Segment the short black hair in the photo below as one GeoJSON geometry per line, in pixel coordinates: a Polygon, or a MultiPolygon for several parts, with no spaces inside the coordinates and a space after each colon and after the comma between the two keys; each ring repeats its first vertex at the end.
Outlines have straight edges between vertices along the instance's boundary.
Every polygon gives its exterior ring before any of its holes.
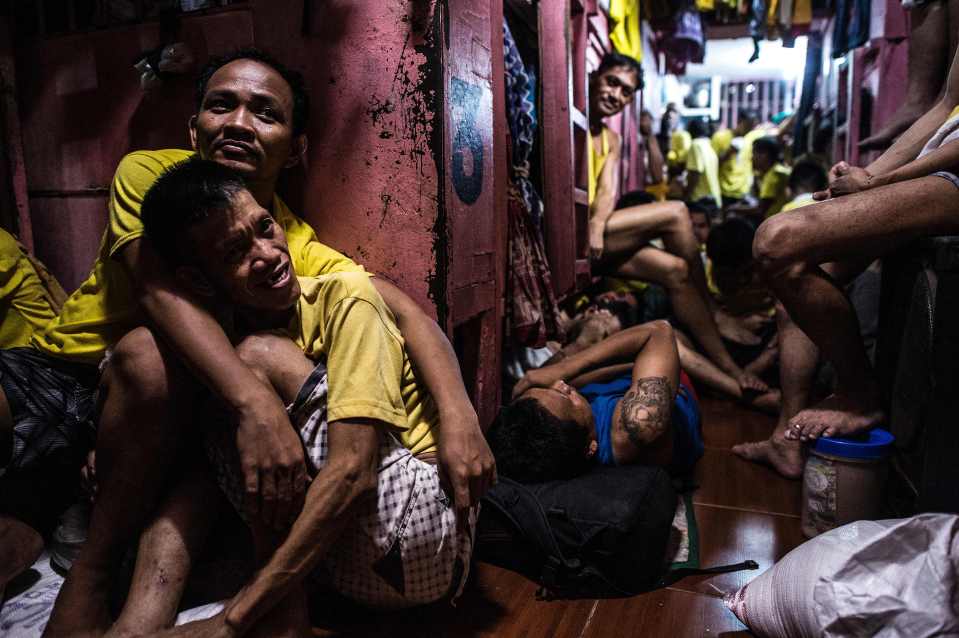
{"type": "Polygon", "coordinates": [[[595,72],[598,75],[610,69],[618,67],[625,67],[631,70],[636,74],[637,82],[637,90],[641,90],[644,86],[644,79],[643,70],[640,64],[635,58],[612,51],[605,54],[595,72]]]}
{"type": "Polygon", "coordinates": [[[709,132],[710,126],[707,120],[700,118],[693,118],[687,123],[686,128],[691,138],[696,139],[709,136],[709,132]]]}
{"type": "Polygon", "coordinates": [[[756,109],[751,108],[747,107],[739,108],[738,115],[738,120],[748,120],[754,123],[758,123],[760,118],[759,113],[756,109]]]}
{"type": "Polygon", "coordinates": [[[591,462],[586,453],[589,442],[589,435],[586,429],[574,421],[561,420],[547,410],[533,398],[523,398],[501,408],[487,435],[500,474],[523,483],[535,483],[572,478],[581,474],[587,470],[591,462]]]}
{"type": "Polygon", "coordinates": [[[774,162],[779,161],[782,153],[782,146],[778,140],[778,139],[772,136],[764,136],[756,139],[753,143],[753,151],[754,155],[758,151],[768,154],[774,162]]]}
{"type": "Polygon", "coordinates": [[[689,213],[696,213],[703,214],[707,220],[707,224],[711,224],[711,218],[718,214],[719,210],[715,203],[714,199],[710,197],[704,197],[692,202],[688,202],[686,205],[689,213]]]}
{"type": "Polygon", "coordinates": [[[273,69],[284,79],[290,88],[293,97],[292,128],[294,135],[299,135],[305,131],[309,119],[310,103],[309,97],[303,77],[300,73],[285,66],[270,54],[256,48],[249,47],[238,49],[225,55],[210,59],[202,69],[197,80],[195,93],[196,109],[200,110],[206,93],[209,80],[216,71],[228,64],[235,61],[245,59],[256,61],[273,69]]]}
{"type": "Polygon", "coordinates": [[[753,259],[752,245],[755,234],[755,229],[749,221],[741,218],[732,218],[712,228],[706,245],[707,255],[716,267],[740,268],[750,264],[753,259]]]}
{"type": "Polygon", "coordinates": [[[798,160],[792,168],[788,183],[791,190],[795,194],[801,191],[806,192],[815,192],[825,190],[828,186],[828,174],[826,168],[819,162],[810,158],[798,160]]]}
{"type": "Polygon", "coordinates": [[[201,159],[196,156],[171,166],[158,178],[147,192],[141,206],[144,233],[154,250],[172,266],[180,265],[187,261],[186,253],[191,248],[185,244],[185,233],[193,226],[202,222],[218,211],[224,211],[230,208],[236,195],[246,187],[241,177],[230,169],[214,161],[201,159]]]}
{"type": "Polygon", "coordinates": [[[617,201],[615,206],[615,210],[636,206],[649,204],[655,202],[656,198],[652,195],[642,190],[633,190],[622,195],[617,201]]]}

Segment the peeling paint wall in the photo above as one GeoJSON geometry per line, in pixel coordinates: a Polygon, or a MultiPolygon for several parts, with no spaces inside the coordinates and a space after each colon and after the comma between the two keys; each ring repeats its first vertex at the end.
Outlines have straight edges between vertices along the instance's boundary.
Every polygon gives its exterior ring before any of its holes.
{"type": "Polygon", "coordinates": [[[426,308],[445,312],[442,229],[437,228],[441,206],[441,176],[435,161],[439,130],[436,115],[437,85],[437,2],[388,0],[374,3],[332,0],[313,4],[313,12],[304,25],[299,2],[269,2],[256,5],[256,42],[300,68],[306,75],[313,103],[309,132],[309,161],[307,169],[291,175],[282,189],[293,205],[316,229],[320,239],[395,282],[426,308]]]}

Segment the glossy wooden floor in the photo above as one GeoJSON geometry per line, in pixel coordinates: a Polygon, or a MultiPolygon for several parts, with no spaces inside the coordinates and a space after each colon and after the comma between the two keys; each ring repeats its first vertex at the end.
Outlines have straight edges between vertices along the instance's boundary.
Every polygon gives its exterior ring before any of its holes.
{"type": "Polygon", "coordinates": [[[696,474],[701,487],[693,496],[700,534],[702,566],[736,563],[750,558],[760,564],[760,570],[707,577],[687,577],[669,588],[622,600],[536,601],[536,585],[511,572],[480,563],[474,565],[474,575],[456,609],[447,605],[395,614],[376,615],[332,612],[315,631],[316,636],[339,636],[516,637],[597,638],[609,636],[665,637],[748,636],[744,626],[722,605],[721,596],[754,578],[802,541],[799,523],[800,483],[784,480],[767,468],[754,466],[735,457],[728,448],[740,441],[767,437],[774,425],[773,419],[719,400],[703,398],[705,454],[696,474]]]}

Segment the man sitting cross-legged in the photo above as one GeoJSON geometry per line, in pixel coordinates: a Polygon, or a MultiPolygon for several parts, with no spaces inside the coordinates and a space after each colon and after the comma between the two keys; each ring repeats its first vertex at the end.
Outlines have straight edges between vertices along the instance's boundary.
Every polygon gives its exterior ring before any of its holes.
{"type": "MultiPolygon", "coordinates": [[[[304,635],[309,633],[302,582],[318,566],[337,591],[370,606],[397,608],[430,602],[455,593],[464,579],[469,559],[473,516],[458,526],[454,507],[444,495],[435,466],[418,458],[401,444],[403,432],[433,430],[438,420],[435,404],[416,378],[391,314],[364,273],[348,273],[296,278],[282,230],[231,171],[213,162],[192,159],[173,168],[153,185],[143,204],[145,232],[155,250],[170,263],[179,281],[236,317],[238,354],[266,386],[271,386],[290,407],[291,419],[306,447],[312,482],[291,528],[279,532],[255,519],[250,521],[261,567],[252,581],[237,594],[217,617],[175,629],[176,635],[304,635]]],[[[234,433],[229,429],[211,431],[207,444],[222,487],[239,509],[244,494],[234,433]]]]}
{"type": "Polygon", "coordinates": [[[841,162],[831,169],[829,190],[816,195],[817,203],[766,220],[757,231],[753,248],[766,279],[787,312],[779,327],[784,411],[773,435],[766,441],[738,446],[733,450],[747,459],[771,463],[782,475],[798,477],[804,466],[799,443],[823,436],[849,436],[880,424],[884,416],[878,387],[861,338],[856,314],[840,286],[854,278],[876,258],[921,237],[959,234],[959,113],[959,56],[953,60],[942,99],[912,126],[883,155],[864,169],[841,162]],[[837,391],[815,407],[806,408],[811,378],[819,353],[834,365],[837,377],[837,391]]]}
{"type": "Polygon", "coordinates": [[[661,465],[676,473],[687,473],[702,454],[699,412],[690,390],[680,384],[680,366],[674,334],[666,321],[655,321],[623,330],[561,361],[527,372],[514,389],[512,402],[503,408],[487,435],[500,473],[522,482],[538,482],[575,477],[597,461],[603,465],[644,464],[661,465]]]}

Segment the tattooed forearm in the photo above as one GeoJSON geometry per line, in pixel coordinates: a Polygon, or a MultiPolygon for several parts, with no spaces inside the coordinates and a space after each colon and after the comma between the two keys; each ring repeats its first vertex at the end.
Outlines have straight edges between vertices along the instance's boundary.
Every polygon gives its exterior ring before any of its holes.
{"type": "Polygon", "coordinates": [[[623,398],[620,407],[620,424],[632,444],[641,448],[651,443],[664,432],[670,420],[673,401],[673,391],[666,377],[648,377],[637,380],[623,398]]]}

